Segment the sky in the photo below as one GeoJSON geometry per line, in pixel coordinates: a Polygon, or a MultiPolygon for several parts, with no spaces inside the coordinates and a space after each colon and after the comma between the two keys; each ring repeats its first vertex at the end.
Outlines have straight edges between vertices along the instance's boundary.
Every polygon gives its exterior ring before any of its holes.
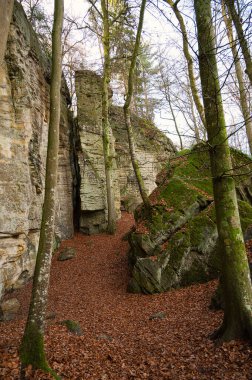
{"type": "MultiPolygon", "coordinates": [[[[149,44],[154,50],[158,45],[163,51],[168,39],[177,40],[178,35],[167,21],[168,20],[163,19],[154,8],[147,7],[145,14],[142,38],[149,43],[149,44]]],[[[87,0],[65,0],[65,13],[69,13],[76,17],[81,17],[86,14],[90,5],[87,0]]],[[[93,43],[89,44],[86,40],[86,50],[88,54],[85,60],[89,67],[99,71],[101,67],[101,63],[100,52],[98,46],[98,41],[96,47],[93,43]]],[[[159,128],[164,131],[169,130],[172,132],[172,138],[175,143],[179,143],[173,126],[166,114],[165,110],[161,111],[157,111],[155,115],[155,121],[159,128]]],[[[176,56],[176,49],[169,48],[169,54],[176,56]]],[[[115,96],[118,102],[123,101],[123,97],[115,96]]],[[[179,119],[184,123],[181,117],[178,113],[178,121],[179,119]]]]}
{"type": "MultiPolygon", "coordinates": [[[[181,52],[176,46],[182,46],[181,35],[171,24],[168,20],[169,18],[176,27],[177,23],[172,14],[172,12],[166,4],[166,12],[167,20],[163,17],[152,7],[148,6],[145,15],[145,19],[143,33],[143,39],[149,43],[154,52],[158,46],[161,53],[166,55],[167,62],[171,59],[180,63],[183,59],[181,52]]],[[[101,72],[102,62],[97,40],[96,44],[87,37],[84,42],[85,46],[83,50],[85,53],[84,61],[86,66],[91,69],[101,72]]],[[[166,105],[157,111],[155,115],[155,121],[157,125],[161,130],[169,132],[169,136],[177,145],[179,140],[176,136],[174,125],[166,105]]],[[[65,0],[65,14],[82,19],[87,13],[90,3],[86,0],[65,0]]],[[[226,102],[226,116],[228,124],[235,124],[239,118],[239,111],[232,103],[229,91],[230,90],[226,89],[222,92],[226,102]]],[[[195,36],[195,28],[192,11],[189,7],[192,1],[184,0],[180,0],[179,7],[184,10],[183,14],[187,27],[195,36]]],[[[188,129],[186,122],[181,113],[182,112],[176,111],[176,118],[179,126],[186,135],[192,134],[188,129]]],[[[53,13],[53,0],[43,0],[44,8],[51,13],[53,13]]],[[[220,70],[225,80],[225,70],[228,70],[222,62],[220,66],[220,70]]],[[[193,53],[194,64],[197,65],[197,57],[193,53]]],[[[197,48],[196,40],[194,40],[193,50],[197,48]]],[[[79,39],[78,33],[74,34],[73,38],[79,39]]],[[[159,6],[165,2],[156,0],[159,6]]],[[[193,142],[189,138],[188,143],[193,142]]]]}

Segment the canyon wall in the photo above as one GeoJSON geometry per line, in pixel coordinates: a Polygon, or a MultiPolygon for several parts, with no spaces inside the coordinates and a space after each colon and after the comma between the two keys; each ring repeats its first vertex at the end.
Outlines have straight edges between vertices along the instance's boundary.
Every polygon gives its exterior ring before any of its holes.
{"type": "MultiPolygon", "coordinates": [[[[49,110],[50,67],[46,58],[42,52],[36,36],[29,23],[20,4],[15,3],[13,18],[10,28],[4,64],[0,68],[0,192],[1,196],[0,209],[0,299],[5,291],[23,284],[33,273],[38,243],[43,201],[49,110]]],[[[67,104],[65,95],[62,95],[61,108],[59,166],[57,197],[57,219],[55,235],[60,239],[72,237],[73,231],[71,150],[70,137],[72,123],[67,104]]]]}

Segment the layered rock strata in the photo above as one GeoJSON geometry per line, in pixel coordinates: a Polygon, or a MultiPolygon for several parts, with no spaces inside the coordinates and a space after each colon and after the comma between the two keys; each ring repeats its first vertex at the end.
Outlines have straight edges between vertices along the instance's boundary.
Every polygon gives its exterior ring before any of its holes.
{"type": "MultiPolygon", "coordinates": [[[[80,149],[78,153],[79,172],[81,181],[80,182],[80,231],[86,233],[90,234],[102,232],[106,229],[107,221],[106,181],[103,148],[102,125],[102,78],[92,71],[77,71],[75,79],[78,104],[78,127],[80,142],[80,149]]],[[[117,217],[120,218],[120,196],[118,180],[118,170],[114,159],[113,173],[112,177],[113,191],[115,199],[115,206],[117,217]]],[[[111,139],[113,142],[113,135],[111,139]]]]}
{"type": "MultiPolygon", "coordinates": [[[[218,238],[215,215],[210,165],[207,149],[203,146],[197,146],[193,150],[185,152],[185,156],[179,156],[173,159],[165,170],[158,177],[159,185],[150,196],[152,207],[151,217],[146,218],[146,213],[143,206],[138,208],[135,213],[136,229],[130,234],[129,239],[131,249],[129,255],[131,270],[131,277],[128,288],[130,292],[157,293],[174,288],[207,281],[218,276],[220,267],[220,252],[218,252],[218,238]]],[[[233,149],[232,156],[237,192],[239,199],[239,209],[245,240],[251,238],[252,215],[252,184],[251,177],[246,176],[252,167],[252,160],[247,156],[233,149]]]]}
{"type": "MultiPolygon", "coordinates": [[[[0,69],[0,170],[0,188],[1,198],[0,205],[1,209],[0,216],[0,299],[5,291],[23,284],[33,273],[38,243],[43,200],[49,112],[49,100],[50,68],[38,42],[37,38],[28,21],[20,4],[16,2],[8,39],[5,62],[0,69]]],[[[70,138],[71,120],[65,96],[62,96],[61,107],[60,139],[56,218],[56,234],[58,238],[70,238],[73,233],[72,187],[71,150],[70,138]]]]}
{"type": "MultiPolygon", "coordinates": [[[[80,193],[81,203],[80,230],[86,233],[96,233],[105,229],[107,218],[107,212],[102,134],[102,78],[94,72],[86,70],[76,71],[76,87],[78,110],[78,126],[80,138],[80,149],[78,155],[78,159],[80,170],[80,193]]],[[[129,152],[128,138],[123,115],[123,109],[115,106],[110,106],[110,123],[113,133],[113,140],[115,148],[116,164],[114,168],[114,186],[117,214],[120,215],[120,208],[132,211],[141,201],[140,195],[129,152]]],[[[136,144],[136,154],[148,194],[156,187],[155,179],[162,166],[175,151],[172,142],[152,124],[133,115],[132,120],[136,144]]]]}

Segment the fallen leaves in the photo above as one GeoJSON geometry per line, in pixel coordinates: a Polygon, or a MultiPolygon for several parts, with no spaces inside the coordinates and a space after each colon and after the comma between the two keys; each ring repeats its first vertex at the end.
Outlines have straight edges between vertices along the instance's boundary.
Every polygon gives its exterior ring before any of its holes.
{"type": "MultiPolygon", "coordinates": [[[[118,226],[117,235],[85,236],[78,234],[71,240],[64,242],[63,247],[74,247],[77,253],[76,259],[63,262],[57,262],[57,254],[53,258],[48,309],[47,315],[53,317],[48,320],[45,338],[47,357],[52,368],[65,380],[143,380],[252,380],[251,362],[252,356],[252,347],[247,343],[242,341],[226,343],[221,346],[215,346],[208,336],[221,324],[222,313],[209,310],[210,299],[216,286],[215,282],[202,285],[198,285],[153,296],[126,293],[128,279],[127,258],[128,243],[122,240],[122,236],[129,230],[133,223],[133,218],[128,214],[124,214],[118,226]],[[83,332],[81,336],[71,334],[60,322],[64,320],[78,321],[83,332]],[[149,319],[153,315],[158,317],[149,319]]],[[[18,349],[23,331],[28,308],[31,283],[24,288],[13,293],[21,302],[22,308],[14,321],[0,323],[0,380],[17,380],[19,376],[19,364],[18,349]]],[[[47,380],[52,378],[40,371],[33,371],[30,366],[27,370],[27,380],[47,380]]]]}

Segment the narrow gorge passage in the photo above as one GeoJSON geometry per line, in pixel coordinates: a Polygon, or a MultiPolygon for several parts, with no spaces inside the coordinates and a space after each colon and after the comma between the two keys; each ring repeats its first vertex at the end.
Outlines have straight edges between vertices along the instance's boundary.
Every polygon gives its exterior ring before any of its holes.
{"type": "MultiPolygon", "coordinates": [[[[92,236],[76,234],[74,239],[63,242],[62,247],[75,247],[77,252],[74,259],[61,262],[57,260],[58,252],[54,255],[51,276],[50,294],[48,308],[48,324],[46,336],[46,348],[50,364],[64,379],[79,380],[83,379],[102,380],[110,379],[119,380],[129,379],[170,380],[197,379],[195,380],[224,379],[248,380],[252,379],[251,358],[251,347],[245,342],[233,342],[217,347],[207,338],[220,323],[223,313],[210,311],[208,307],[211,296],[216,286],[215,282],[151,296],[127,293],[126,288],[128,280],[127,265],[128,242],[121,239],[133,224],[133,216],[124,212],[115,236],[105,234],[92,236]],[[78,321],[83,331],[83,335],[79,336],[70,333],[60,322],[67,319],[78,321]]],[[[31,283],[8,296],[17,297],[22,305],[21,311],[13,321],[0,323],[0,378],[5,380],[18,379],[19,373],[18,347],[26,318],[31,287],[31,283]]],[[[29,379],[51,379],[38,371],[30,375],[29,379]]]]}

